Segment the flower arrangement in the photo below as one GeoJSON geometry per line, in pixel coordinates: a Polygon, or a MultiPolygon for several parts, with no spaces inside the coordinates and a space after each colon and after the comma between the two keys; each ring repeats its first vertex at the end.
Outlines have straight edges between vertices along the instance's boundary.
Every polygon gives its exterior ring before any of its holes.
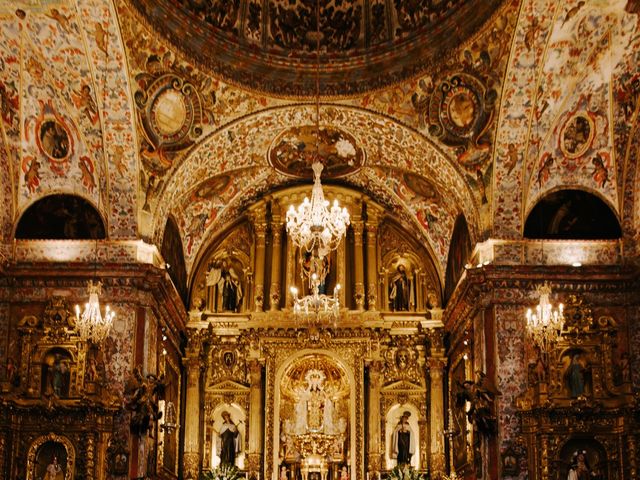
{"type": "Polygon", "coordinates": [[[240,480],[241,476],[236,466],[224,464],[217,467],[211,471],[207,472],[201,474],[200,480],[240,480]]]}
{"type": "Polygon", "coordinates": [[[426,473],[420,473],[409,465],[400,465],[393,468],[389,473],[386,478],[386,480],[430,480],[430,476],[428,472],[426,473]]]}

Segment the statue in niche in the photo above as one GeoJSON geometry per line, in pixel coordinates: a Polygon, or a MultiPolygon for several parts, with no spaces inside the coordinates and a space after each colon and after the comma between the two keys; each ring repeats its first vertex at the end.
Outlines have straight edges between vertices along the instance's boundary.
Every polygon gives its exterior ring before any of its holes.
{"type": "Polygon", "coordinates": [[[305,388],[300,388],[298,392],[298,398],[295,408],[295,434],[303,434],[309,432],[321,432],[327,434],[334,434],[333,415],[333,403],[330,397],[324,388],[324,382],[326,375],[322,371],[313,369],[308,371],[305,377],[307,384],[305,388]]]}
{"type": "Polygon", "coordinates": [[[405,265],[400,263],[391,279],[389,297],[392,311],[408,311],[412,294],[413,285],[407,274],[405,265]]]}
{"type": "Polygon", "coordinates": [[[591,472],[587,456],[586,451],[576,451],[572,457],[572,461],[567,480],[589,480],[593,478],[591,472]]]}
{"type": "Polygon", "coordinates": [[[236,461],[237,454],[241,452],[241,436],[237,426],[233,421],[229,412],[224,410],[221,414],[223,421],[219,434],[219,452],[221,465],[229,465],[234,466],[236,461]]]}
{"type": "Polygon", "coordinates": [[[565,357],[565,363],[568,363],[564,375],[565,381],[571,398],[577,398],[585,394],[585,379],[587,371],[586,361],[581,352],[575,352],[565,357]]]}
{"type": "Polygon", "coordinates": [[[402,413],[402,414],[392,434],[392,453],[391,458],[396,459],[398,465],[410,464],[412,455],[415,453],[416,439],[408,420],[411,414],[408,410],[402,413]]]}
{"type": "Polygon", "coordinates": [[[221,311],[237,312],[241,303],[243,296],[243,292],[240,277],[232,266],[226,259],[225,261],[213,263],[209,266],[209,270],[206,277],[206,286],[214,288],[214,292],[217,289],[215,297],[217,298],[217,292],[221,294],[222,300],[221,311]]]}

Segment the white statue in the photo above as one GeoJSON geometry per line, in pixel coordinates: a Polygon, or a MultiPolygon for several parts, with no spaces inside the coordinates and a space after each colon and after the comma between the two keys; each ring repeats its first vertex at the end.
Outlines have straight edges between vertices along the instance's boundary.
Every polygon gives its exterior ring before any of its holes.
{"type": "Polygon", "coordinates": [[[335,433],[333,417],[333,402],[324,388],[324,382],[326,375],[322,371],[313,369],[308,371],[305,377],[307,384],[305,388],[298,388],[297,393],[297,401],[295,405],[295,434],[298,435],[306,433],[310,431],[331,434],[335,433]]]}

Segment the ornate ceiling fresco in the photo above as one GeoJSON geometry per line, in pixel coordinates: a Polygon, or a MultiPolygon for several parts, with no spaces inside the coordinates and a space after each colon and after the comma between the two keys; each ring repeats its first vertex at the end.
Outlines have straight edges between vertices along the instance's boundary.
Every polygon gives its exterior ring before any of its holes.
{"type": "Polygon", "coordinates": [[[66,192],[83,196],[99,207],[108,224],[110,237],[131,238],[137,235],[137,189],[130,187],[136,182],[137,170],[132,106],[126,73],[121,67],[124,59],[115,13],[107,0],[91,0],[79,2],[37,2],[5,2],[0,4],[0,139],[2,178],[3,219],[1,237],[8,241],[16,220],[28,205],[47,194],[66,192]],[[113,150],[106,145],[117,145],[113,150]]]}
{"type": "MultiPolygon", "coordinates": [[[[315,91],[313,72],[316,64],[317,18],[315,0],[229,0],[214,2],[195,0],[130,0],[144,19],[196,63],[237,84],[278,95],[308,95],[315,91]]],[[[412,0],[322,0],[320,12],[321,87],[323,94],[336,95],[359,93],[400,81],[423,71],[478,31],[503,1],[497,0],[416,1],[412,0]]]]}
{"type": "MultiPolygon", "coordinates": [[[[237,211],[264,192],[292,183],[291,172],[280,173],[272,168],[265,152],[281,145],[283,139],[292,136],[291,125],[312,125],[316,113],[313,105],[269,109],[235,122],[204,139],[176,169],[154,214],[157,221],[154,231],[156,236],[162,235],[163,221],[170,211],[178,220],[184,234],[187,264],[191,264],[201,242],[206,241],[210,231],[219,231],[226,221],[234,220],[237,211]],[[233,184],[206,198],[193,196],[203,179],[211,178],[210,183],[224,185],[226,176],[233,176],[233,184]]],[[[466,184],[462,175],[438,148],[418,133],[386,118],[352,107],[333,105],[320,108],[321,118],[332,126],[329,130],[346,139],[358,158],[358,152],[368,151],[366,159],[360,154],[364,166],[341,179],[348,184],[358,186],[372,193],[374,198],[402,212],[412,212],[415,217],[404,215],[409,223],[419,222],[439,262],[444,266],[448,248],[448,239],[456,214],[462,209],[475,226],[479,223],[477,208],[471,191],[466,184]],[[440,212],[434,215],[429,210],[440,212]],[[439,190],[432,186],[439,185],[439,190]]],[[[348,157],[344,163],[350,169],[348,157]]],[[[331,153],[335,147],[326,149],[331,153]]]]}
{"type": "MultiPolygon", "coordinates": [[[[535,0],[432,2],[329,0],[322,14],[322,89],[339,96],[323,100],[321,109],[320,154],[328,166],[326,180],[362,190],[388,209],[428,245],[439,268],[445,266],[453,223],[460,211],[466,215],[474,242],[487,237],[520,238],[527,211],[546,193],[564,187],[587,189],[603,198],[620,215],[627,240],[636,238],[640,215],[634,196],[639,181],[637,169],[640,80],[640,31],[636,3],[623,0],[561,1],[535,0]]],[[[174,1],[110,0],[38,2],[0,0],[0,150],[2,154],[0,200],[12,208],[0,210],[2,241],[8,246],[17,217],[30,204],[49,193],[76,193],[101,206],[110,238],[140,237],[159,244],[168,214],[174,216],[181,231],[188,269],[215,233],[236,219],[252,201],[278,188],[310,181],[308,162],[316,142],[313,96],[299,96],[312,91],[314,57],[308,32],[315,28],[310,2],[232,0],[225,2],[174,1]]]]}
{"type": "Polygon", "coordinates": [[[585,2],[529,1],[523,3],[507,76],[510,81],[503,91],[495,160],[493,217],[494,235],[506,238],[519,238],[528,212],[544,194],[562,187],[579,187],[596,194],[605,200],[626,224],[627,234],[633,234],[634,203],[633,194],[637,188],[636,169],[638,149],[637,123],[640,88],[640,33],[637,2],[622,0],[593,0],[585,2]]]}

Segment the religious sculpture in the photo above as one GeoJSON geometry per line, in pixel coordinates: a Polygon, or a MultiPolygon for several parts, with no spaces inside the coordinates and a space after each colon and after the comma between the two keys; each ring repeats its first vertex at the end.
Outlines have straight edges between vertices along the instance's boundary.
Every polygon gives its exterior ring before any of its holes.
{"type": "Polygon", "coordinates": [[[573,456],[572,461],[567,480],[589,480],[592,478],[589,465],[588,459],[585,451],[576,451],[573,456]]]}
{"type": "Polygon", "coordinates": [[[125,384],[125,407],[131,411],[130,428],[132,433],[141,436],[146,434],[154,421],[159,420],[162,416],[162,412],[159,411],[158,403],[159,397],[163,396],[166,387],[163,374],[159,377],[152,374],[143,375],[141,366],[138,366],[125,384]]]}
{"type": "Polygon", "coordinates": [[[396,273],[392,276],[390,284],[389,300],[393,311],[408,311],[409,309],[412,290],[412,284],[407,274],[405,265],[400,263],[397,267],[396,273]]]}
{"type": "Polygon", "coordinates": [[[237,456],[240,452],[242,443],[241,435],[236,424],[232,421],[230,413],[224,410],[221,414],[223,421],[219,434],[219,444],[218,444],[220,460],[221,465],[229,465],[234,466],[236,461],[237,456]]]}
{"type": "Polygon", "coordinates": [[[57,456],[53,456],[51,463],[47,466],[45,480],[61,480],[64,476],[61,465],[58,462],[57,456]]]}
{"type": "Polygon", "coordinates": [[[240,278],[234,268],[226,260],[219,264],[213,264],[207,274],[206,283],[208,287],[215,287],[222,298],[222,311],[237,312],[241,303],[243,296],[243,292],[240,278]]]}
{"type": "Polygon", "coordinates": [[[467,417],[470,423],[474,425],[481,434],[488,436],[492,436],[497,434],[497,420],[494,414],[494,409],[495,397],[500,394],[499,392],[483,372],[478,372],[478,380],[474,381],[467,380],[459,384],[460,390],[456,396],[456,406],[464,409],[466,402],[470,402],[470,406],[467,411],[467,417]]]}
{"type": "Polygon", "coordinates": [[[324,383],[326,376],[321,370],[309,370],[305,377],[307,383],[306,387],[298,390],[298,399],[295,405],[295,434],[299,435],[309,432],[321,432],[327,434],[331,434],[335,433],[333,418],[333,403],[330,397],[325,390],[324,383]]]}
{"type": "Polygon", "coordinates": [[[408,420],[411,414],[408,410],[402,413],[402,414],[392,434],[392,451],[391,458],[396,459],[397,465],[410,464],[412,455],[415,453],[416,443],[416,439],[408,420]]]}

